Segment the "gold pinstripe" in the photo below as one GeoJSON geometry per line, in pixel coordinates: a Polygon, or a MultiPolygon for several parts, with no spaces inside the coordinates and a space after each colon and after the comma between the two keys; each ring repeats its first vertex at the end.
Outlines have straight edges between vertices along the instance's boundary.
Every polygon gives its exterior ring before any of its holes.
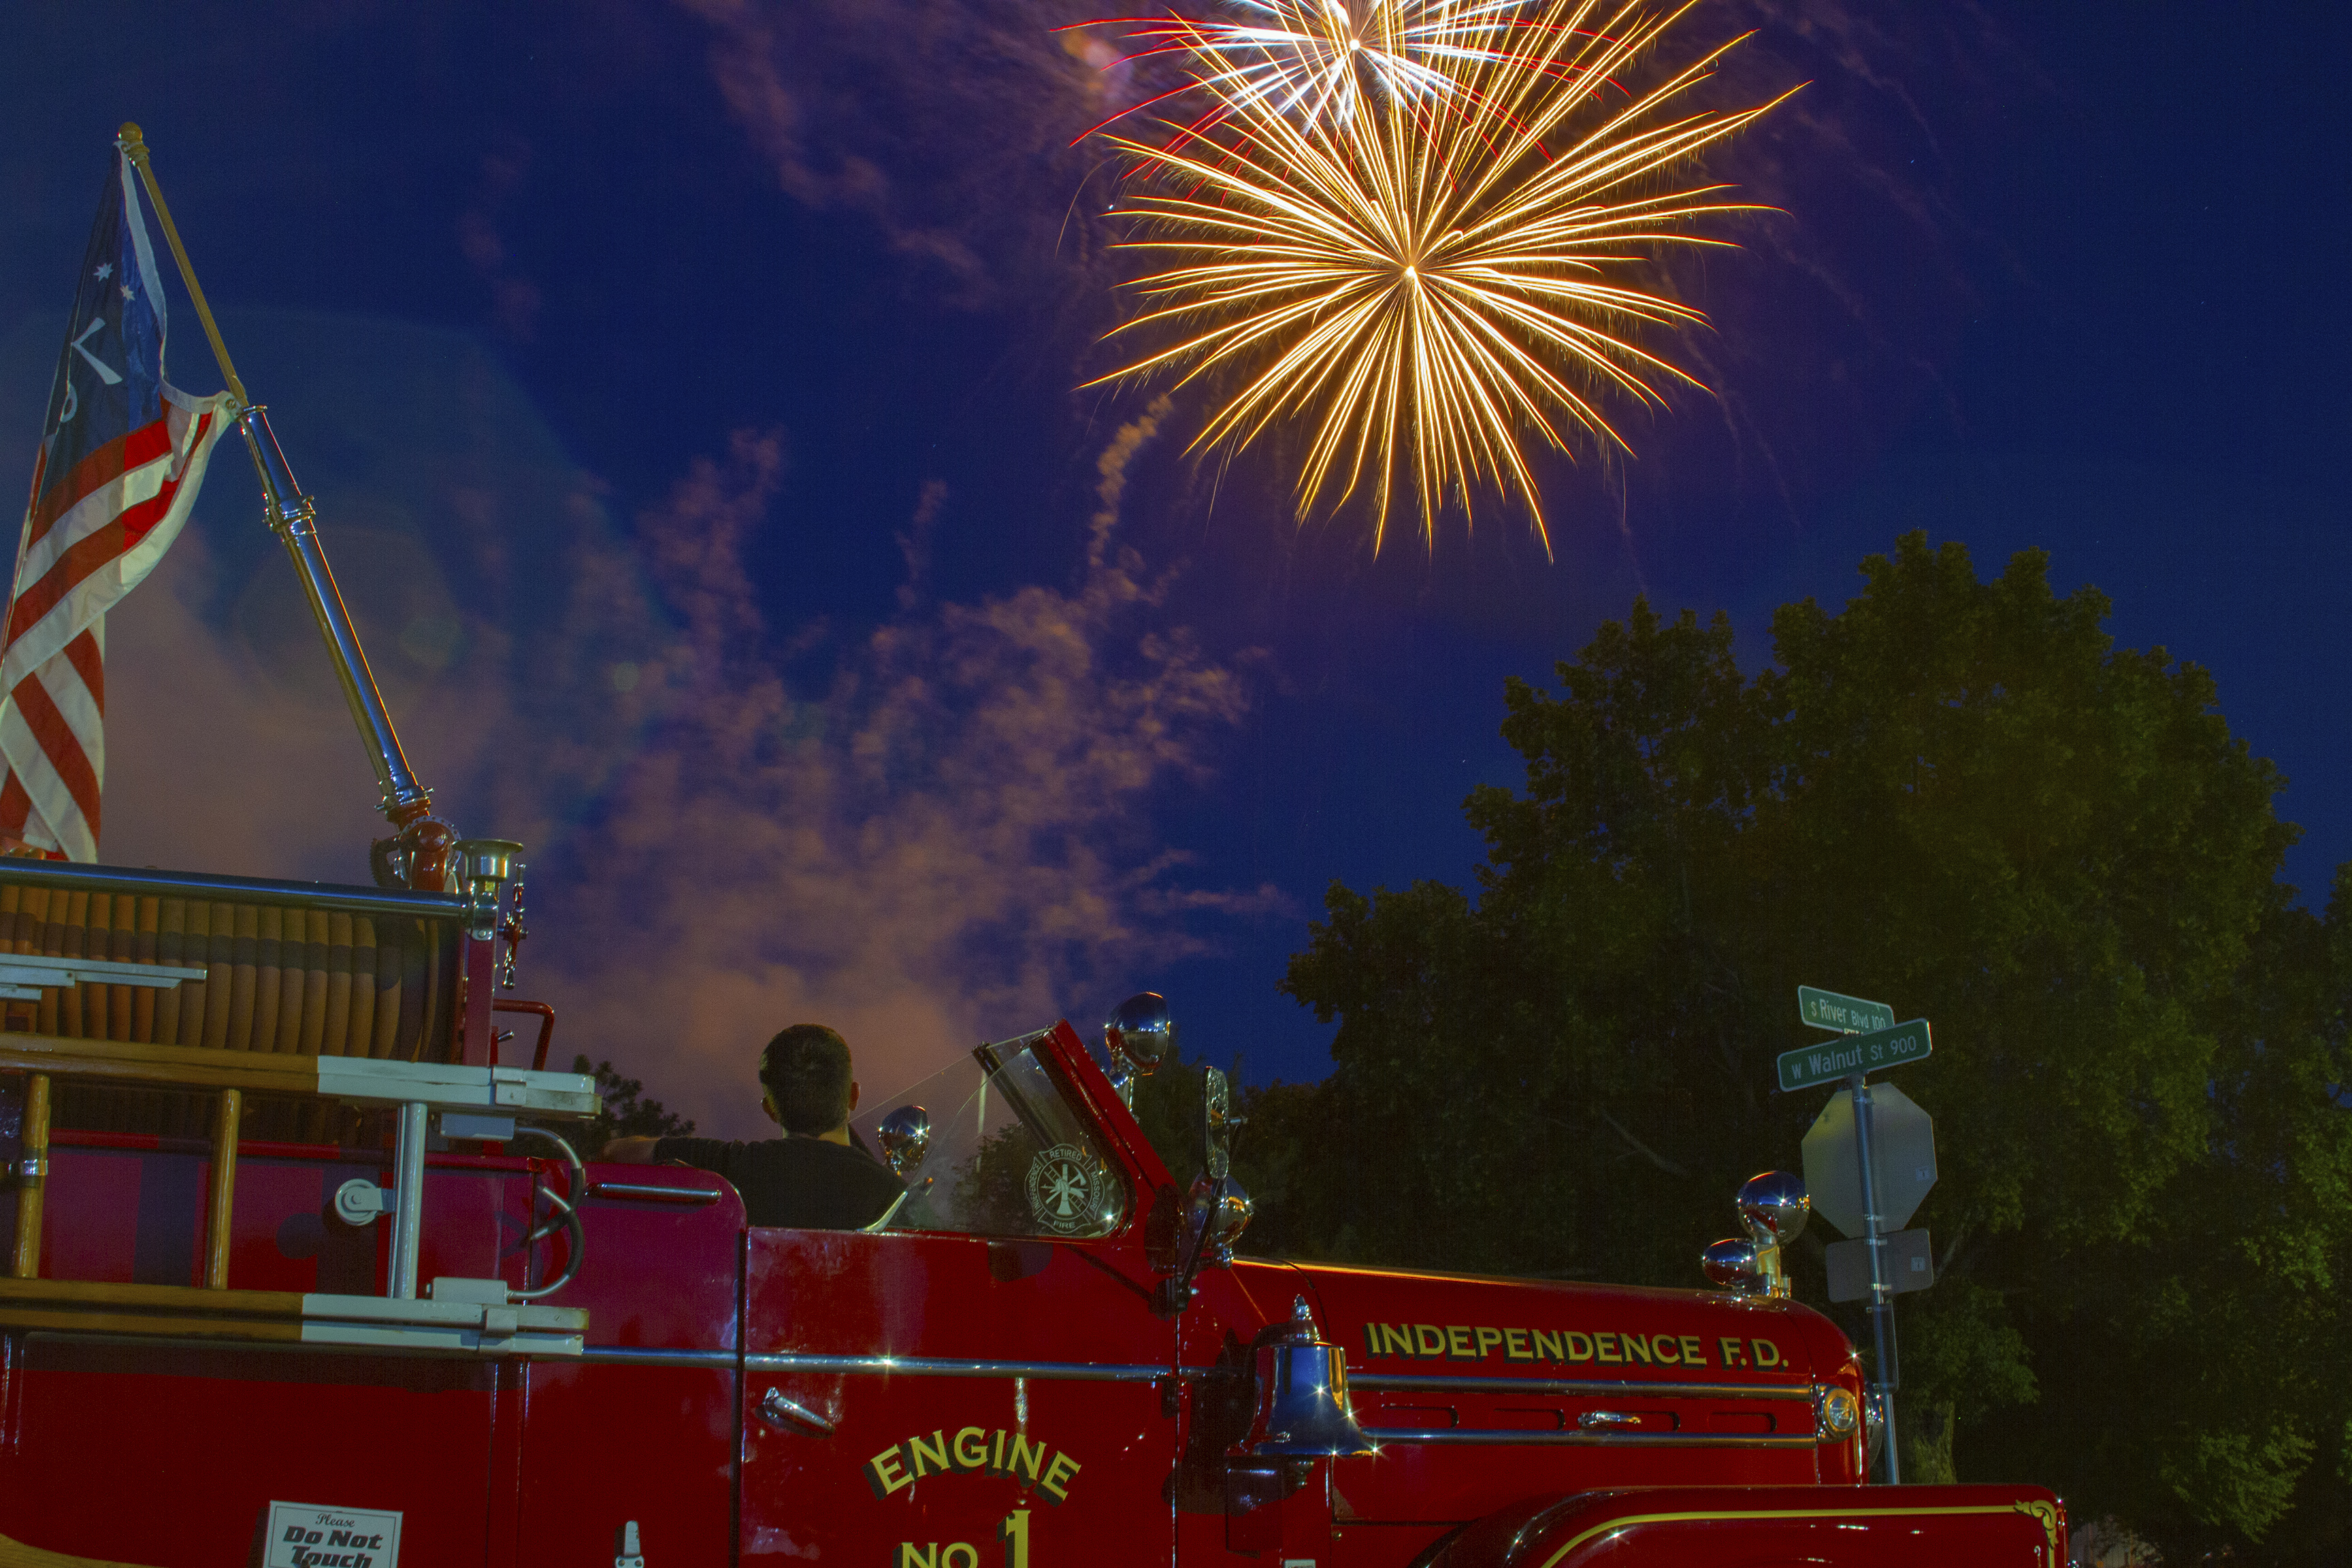
{"type": "Polygon", "coordinates": [[[1675,1522],[1721,1522],[1744,1520],[1849,1519],[1877,1517],[1912,1517],[2025,1513],[2042,1524],[2049,1542],[2048,1568],[2063,1568],[2056,1540],[2055,1516],[2047,1504],[2019,1502],[2007,1504],[1918,1506],[1909,1507],[1712,1510],[1622,1516],[1588,1529],[1567,1542],[1545,1560],[1539,1568],[1555,1568],[1572,1552],[1591,1540],[1612,1531],[1647,1524],[1675,1522]]]}

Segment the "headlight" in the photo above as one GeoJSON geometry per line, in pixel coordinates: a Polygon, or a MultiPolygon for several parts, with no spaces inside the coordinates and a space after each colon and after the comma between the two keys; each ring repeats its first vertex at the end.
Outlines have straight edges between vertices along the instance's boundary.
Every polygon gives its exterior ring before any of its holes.
{"type": "Polygon", "coordinates": [[[1820,1393],[1817,1402],[1817,1422],[1820,1429],[1839,1439],[1851,1438],[1861,1420],[1861,1402],[1852,1391],[1841,1386],[1830,1386],[1820,1393]]]}

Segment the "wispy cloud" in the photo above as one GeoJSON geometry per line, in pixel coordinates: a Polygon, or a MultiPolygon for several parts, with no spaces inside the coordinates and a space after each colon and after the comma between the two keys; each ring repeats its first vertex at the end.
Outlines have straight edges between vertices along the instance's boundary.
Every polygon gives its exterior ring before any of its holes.
{"type": "Polygon", "coordinates": [[[719,1120],[755,1047],[783,1022],[812,1016],[834,1023],[856,1045],[866,1086],[879,1094],[920,1074],[957,1044],[1034,1025],[1145,977],[1144,966],[1195,948],[1186,918],[1200,910],[1247,914],[1274,898],[1184,888],[1181,855],[1152,844],[1146,808],[1170,784],[1205,777],[1217,739],[1247,708],[1242,682],[1154,616],[1163,591],[1112,538],[1125,461],[1152,433],[1158,411],[1118,431],[1102,458],[1101,507],[1084,574],[1070,590],[1032,585],[1004,597],[902,617],[877,630],[824,695],[803,700],[756,651],[766,640],[735,545],[764,510],[780,474],[775,437],[739,434],[726,461],[702,463],[639,527],[665,596],[680,614],[679,640],[637,677],[649,742],[616,780],[601,822],[572,843],[563,903],[572,921],[595,921],[605,946],[565,976],[594,1035],[645,1064],[646,1041],[690,1065],[681,1099],[719,1120]]]}
{"type": "Polygon", "coordinates": [[[1080,16],[1066,0],[676,0],[712,29],[709,68],[721,100],[791,197],[814,209],[854,213],[875,225],[933,299],[972,308],[996,302],[1010,277],[1055,265],[1058,225],[1096,157],[1067,147],[1102,93],[1102,69],[1066,47],[1055,26],[1080,16]]]}

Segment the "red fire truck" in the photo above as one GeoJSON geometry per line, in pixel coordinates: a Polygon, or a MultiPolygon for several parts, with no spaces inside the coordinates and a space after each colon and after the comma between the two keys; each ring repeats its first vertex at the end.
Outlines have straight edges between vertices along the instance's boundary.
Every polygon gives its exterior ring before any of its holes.
{"type": "Polygon", "coordinates": [[[583,1163],[563,1131],[600,1110],[593,1079],[547,1068],[554,1010],[506,994],[521,931],[518,844],[457,837],[410,771],[329,570],[315,518],[256,406],[236,420],[375,768],[393,836],[375,845],[376,886],[327,886],[0,858],[0,1568],[669,1568],[802,1560],[878,1568],[1541,1568],[1693,1563],[2060,1566],[2066,1526],[2058,1500],[2035,1487],[1868,1487],[1869,1427],[1856,1353],[1831,1321],[1789,1298],[1776,1261],[1803,1207],[1788,1178],[1750,1184],[1750,1243],[1708,1249],[1716,1289],[1675,1290],[1485,1279],[1235,1258],[1249,1207],[1231,1178],[1226,1086],[1204,1075],[1199,1178],[1182,1187],[1133,1118],[1126,1091],[1173,1037],[1156,996],[1121,1005],[1097,1056],[1066,1023],[976,1047],[857,1127],[908,1184],[895,1209],[859,1232],[754,1227],[726,1182],[693,1169],[583,1163]]]}
{"type": "MultiPolygon", "coordinates": [[[[1200,1181],[1182,1193],[1088,1046],[1066,1023],[963,1053],[860,1131],[903,1173],[910,1195],[864,1232],[755,1228],[726,1182],[688,1168],[583,1164],[559,1129],[597,1109],[593,1080],[545,1068],[552,1013],[495,994],[510,845],[458,842],[452,891],[345,888],[0,860],[0,983],[16,1000],[0,1043],[0,1143],[16,1188],[0,1213],[0,1377],[5,1377],[0,1563],[445,1565],[711,1564],[808,1559],[902,1568],[1121,1563],[1558,1568],[1589,1563],[2060,1563],[2064,1532],[2057,1500],[2035,1488],[1868,1487],[1861,1375],[1852,1346],[1828,1320],[1768,1288],[1683,1291],[1480,1279],[1233,1258],[1246,1205],[1225,1178],[1223,1080],[1207,1080],[1200,1181]]],[[[1169,1037],[1145,1002],[1107,1030],[1108,1063],[1123,1075],[1169,1037]]]]}

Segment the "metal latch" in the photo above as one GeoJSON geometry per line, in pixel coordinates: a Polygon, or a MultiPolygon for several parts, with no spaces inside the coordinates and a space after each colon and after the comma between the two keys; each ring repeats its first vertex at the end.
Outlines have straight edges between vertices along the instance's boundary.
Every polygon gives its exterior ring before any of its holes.
{"type": "Polygon", "coordinates": [[[783,1394],[780,1388],[771,1387],[764,1394],[758,1407],[758,1414],[766,1424],[778,1430],[787,1430],[796,1426],[818,1436],[826,1436],[833,1435],[835,1429],[834,1423],[783,1394]]]}
{"type": "Polygon", "coordinates": [[[1581,1413],[1577,1419],[1580,1430],[1589,1432],[1612,1430],[1640,1426],[1641,1418],[1639,1415],[1606,1410],[1594,1410],[1581,1413]]]}
{"type": "Polygon", "coordinates": [[[629,1520],[616,1532],[616,1553],[614,1568],[645,1568],[645,1559],[642,1553],[638,1523],[629,1520]]]}

